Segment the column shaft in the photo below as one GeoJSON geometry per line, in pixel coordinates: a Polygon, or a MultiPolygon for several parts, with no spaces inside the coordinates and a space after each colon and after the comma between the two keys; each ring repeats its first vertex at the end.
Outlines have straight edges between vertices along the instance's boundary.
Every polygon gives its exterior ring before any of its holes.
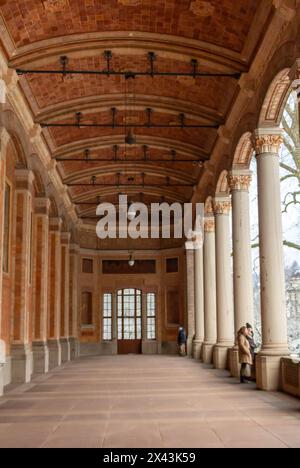
{"type": "Polygon", "coordinates": [[[264,129],[256,131],[256,145],[258,172],[259,229],[260,235],[261,302],[262,324],[262,349],[258,361],[257,383],[259,388],[270,390],[278,389],[280,385],[280,356],[288,355],[287,334],[287,328],[283,250],[282,216],[281,211],[280,179],[279,166],[279,151],[282,140],[280,129],[264,129]]]}
{"type": "Polygon", "coordinates": [[[36,198],[35,203],[34,230],[35,247],[34,260],[33,298],[33,370],[34,374],[45,373],[49,371],[49,352],[47,344],[47,327],[48,311],[47,307],[48,295],[48,249],[49,227],[49,209],[50,203],[47,198],[36,198]]]}
{"type": "Polygon", "coordinates": [[[69,269],[70,267],[69,248],[70,234],[64,231],[61,235],[61,296],[60,319],[60,338],[62,354],[62,362],[70,360],[70,354],[69,331],[69,299],[70,295],[69,286],[70,273],[69,269]]]}
{"type": "Polygon", "coordinates": [[[232,347],[234,343],[234,325],[233,302],[231,262],[230,254],[231,252],[230,246],[229,223],[230,203],[229,198],[216,198],[215,203],[216,227],[216,273],[217,295],[217,343],[214,349],[214,366],[219,369],[224,369],[228,367],[228,349],[232,347]]]}
{"type": "Polygon", "coordinates": [[[200,360],[202,353],[202,347],[204,339],[204,302],[203,279],[203,243],[201,239],[195,241],[194,262],[194,271],[195,277],[194,281],[195,287],[195,337],[193,347],[193,358],[200,360]]]}
{"type": "Polygon", "coordinates": [[[79,288],[78,289],[79,268],[79,249],[77,245],[73,244],[70,247],[70,272],[69,295],[69,329],[70,355],[70,359],[72,360],[78,357],[79,353],[78,332],[78,294],[79,288]]]}
{"type": "Polygon", "coordinates": [[[31,303],[32,297],[33,243],[32,192],[32,184],[34,179],[33,172],[26,170],[17,170],[15,174],[16,180],[16,188],[14,196],[14,211],[15,215],[13,241],[14,275],[13,311],[12,324],[12,345],[11,349],[12,361],[12,382],[30,382],[32,371],[32,353],[31,349],[32,329],[31,303]]]}
{"type": "Polygon", "coordinates": [[[192,356],[193,348],[193,343],[195,332],[195,305],[194,282],[194,251],[193,242],[186,242],[186,274],[187,304],[187,352],[188,356],[192,356]]]}
{"type": "Polygon", "coordinates": [[[49,235],[49,270],[48,281],[49,279],[48,288],[48,336],[49,358],[49,368],[51,369],[60,365],[61,363],[60,327],[61,286],[61,226],[62,222],[60,218],[50,218],[49,235]]]}
{"type": "MultiPolygon", "coordinates": [[[[232,206],[233,210],[232,223],[233,247],[233,274],[234,296],[235,337],[240,328],[248,323],[253,324],[254,317],[253,306],[253,290],[252,267],[250,228],[249,197],[249,188],[251,181],[251,172],[246,170],[233,170],[229,176],[229,184],[232,194],[232,206]]],[[[238,347],[236,346],[230,352],[230,370],[232,375],[236,377],[240,376],[240,371],[238,347]]]]}
{"type": "Polygon", "coordinates": [[[204,303],[205,325],[205,332],[203,348],[203,363],[211,364],[213,360],[213,349],[217,340],[217,320],[216,297],[216,267],[215,244],[215,220],[213,216],[207,216],[205,220],[204,231],[204,303]]]}

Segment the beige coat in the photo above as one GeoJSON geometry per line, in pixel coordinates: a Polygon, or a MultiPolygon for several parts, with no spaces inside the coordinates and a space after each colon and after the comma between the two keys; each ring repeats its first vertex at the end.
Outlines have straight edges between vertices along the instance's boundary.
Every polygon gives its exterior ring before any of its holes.
{"type": "Polygon", "coordinates": [[[238,338],[239,356],[239,362],[242,364],[248,364],[252,365],[253,363],[250,350],[250,345],[247,339],[244,335],[240,335],[238,338]]]}

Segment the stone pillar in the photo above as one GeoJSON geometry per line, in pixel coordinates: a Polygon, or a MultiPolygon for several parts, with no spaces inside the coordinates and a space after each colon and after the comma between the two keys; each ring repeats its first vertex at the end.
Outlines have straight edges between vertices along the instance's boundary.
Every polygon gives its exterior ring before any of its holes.
{"type": "Polygon", "coordinates": [[[217,320],[216,297],[216,269],[215,246],[215,220],[213,214],[210,214],[205,217],[204,226],[204,315],[205,331],[203,349],[203,362],[210,365],[213,361],[213,349],[217,341],[217,320]]]}
{"type": "Polygon", "coordinates": [[[49,231],[49,252],[48,295],[48,336],[49,358],[49,369],[57,367],[61,365],[61,355],[60,332],[60,316],[61,294],[61,228],[62,222],[60,218],[50,218],[49,231]]]}
{"type": "Polygon", "coordinates": [[[79,355],[78,330],[78,295],[79,287],[78,289],[79,267],[79,247],[75,244],[70,244],[70,271],[69,294],[69,332],[70,354],[70,359],[72,360],[76,359],[79,355]]]}
{"type": "MultiPolygon", "coordinates": [[[[249,190],[252,173],[246,170],[233,170],[229,175],[229,185],[232,193],[233,225],[232,233],[233,237],[233,267],[234,299],[235,335],[236,337],[240,328],[248,323],[253,324],[254,319],[253,302],[253,294],[252,262],[251,251],[250,223],[249,202],[249,190]]],[[[240,374],[240,368],[237,344],[230,352],[230,366],[231,374],[237,378],[240,374]]]]}
{"type": "Polygon", "coordinates": [[[190,242],[186,242],[186,278],[187,304],[187,352],[188,356],[192,356],[193,350],[193,342],[195,334],[195,307],[194,284],[194,245],[192,241],[188,241],[190,242]]]}
{"type": "Polygon", "coordinates": [[[5,201],[5,184],[6,170],[5,159],[6,145],[4,140],[8,139],[8,136],[5,131],[0,129],[0,139],[1,137],[0,144],[0,339],[1,337],[2,311],[2,289],[3,267],[3,252],[4,230],[4,215],[5,205],[4,207],[5,201]]]}
{"type": "Polygon", "coordinates": [[[35,247],[34,264],[33,293],[33,374],[47,373],[49,369],[49,351],[47,343],[47,326],[48,312],[47,308],[48,296],[48,261],[49,215],[50,201],[46,198],[35,198],[34,232],[35,247]]]}
{"type": "Polygon", "coordinates": [[[0,152],[0,397],[3,393],[4,381],[4,366],[6,357],[5,354],[5,343],[1,340],[2,332],[1,328],[2,326],[2,293],[3,257],[3,247],[4,219],[5,188],[5,151],[2,142],[2,133],[1,131],[0,152]]]}
{"type": "Polygon", "coordinates": [[[280,187],[279,156],[279,150],[282,142],[281,129],[260,129],[256,131],[256,148],[258,171],[259,232],[260,236],[261,303],[262,323],[262,348],[257,360],[257,387],[264,390],[277,390],[280,386],[280,361],[281,357],[289,355],[287,340],[287,326],[285,292],[282,221],[280,187]]]}
{"type": "Polygon", "coordinates": [[[34,178],[32,171],[26,170],[15,170],[15,176],[16,184],[14,196],[14,211],[15,215],[13,239],[14,279],[12,326],[12,344],[11,348],[12,368],[12,382],[29,382],[32,374],[32,352],[30,343],[31,337],[31,299],[32,277],[32,250],[33,246],[32,221],[32,185],[34,178]]]}
{"type": "Polygon", "coordinates": [[[213,362],[216,369],[226,369],[228,366],[228,351],[234,344],[234,325],[233,302],[231,262],[231,256],[229,226],[229,216],[231,205],[230,201],[228,197],[216,197],[214,204],[216,223],[216,274],[217,296],[217,343],[214,348],[213,357],[213,362]]]}
{"type": "Polygon", "coordinates": [[[195,338],[193,344],[193,357],[199,361],[202,357],[202,349],[204,338],[204,302],[203,279],[203,233],[195,233],[196,237],[194,243],[194,270],[195,300],[195,338]]]}
{"type": "Polygon", "coordinates": [[[70,276],[69,272],[70,264],[69,251],[70,233],[66,232],[62,232],[61,235],[61,295],[60,318],[60,333],[61,355],[62,362],[70,361],[69,325],[69,282],[70,276]]]}

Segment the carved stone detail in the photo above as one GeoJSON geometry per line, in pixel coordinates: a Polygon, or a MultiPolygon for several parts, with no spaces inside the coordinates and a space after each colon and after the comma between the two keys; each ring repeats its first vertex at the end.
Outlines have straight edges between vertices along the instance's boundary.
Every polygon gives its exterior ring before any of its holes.
{"type": "Polygon", "coordinates": [[[229,215],[231,208],[231,204],[230,200],[226,201],[222,201],[216,200],[214,202],[214,211],[216,215],[229,215]]]}
{"type": "Polygon", "coordinates": [[[279,153],[280,146],[282,145],[283,141],[283,139],[281,135],[269,135],[265,134],[267,135],[260,135],[256,137],[255,144],[256,151],[257,155],[263,154],[266,153],[279,153]]]}
{"type": "Polygon", "coordinates": [[[249,191],[249,188],[252,180],[252,176],[250,175],[236,175],[231,173],[228,178],[229,180],[229,185],[231,190],[238,191],[249,191]]]}

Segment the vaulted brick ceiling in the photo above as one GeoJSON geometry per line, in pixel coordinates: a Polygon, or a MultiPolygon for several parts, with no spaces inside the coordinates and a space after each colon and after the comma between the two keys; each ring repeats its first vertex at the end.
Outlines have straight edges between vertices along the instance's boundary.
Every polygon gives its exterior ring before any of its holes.
{"type": "MultiPolygon", "coordinates": [[[[82,112],[83,123],[111,123],[111,107],[117,108],[117,122],[138,125],[147,121],[146,108],[153,108],[152,122],[171,126],[169,128],[134,128],[138,145],[125,146],[126,129],[98,128],[47,128],[42,131],[54,158],[83,159],[85,150],[90,149],[90,158],[105,159],[114,158],[113,146],[118,145],[118,156],[127,163],[76,161],[59,163],[59,171],[65,184],[90,184],[91,176],[96,176],[97,186],[69,186],[69,192],[74,202],[93,201],[100,195],[102,200],[115,202],[118,191],[130,194],[132,200],[139,199],[141,192],[147,202],[157,201],[163,196],[170,201],[189,201],[201,174],[201,166],[191,163],[164,164],[154,161],[158,159],[172,159],[171,150],[176,151],[176,159],[208,160],[218,135],[217,128],[185,129],[172,128],[180,113],[184,113],[188,124],[217,126],[225,123],[227,114],[235,98],[238,88],[238,80],[230,77],[138,77],[127,81],[123,76],[69,75],[63,79],[61,75],[44,75],[27,74],[20,77],[20,83],[37,122],[56,123],[74,123],[75,112],[82,112]],[[141,161],[145,144],[147,148],[147,161],[141,161]],[[128,185],[127,189],[118,190],[118,185],[128,185]],[[179,183],[182,187],[169,187],[179,183]]],[[[107,65],[103,55],[105,50],[112,50],[111,68],[116,71],[149,71],[148,51],[156,53],[155,69],[161,72],[172,71],[184,73],[191,71],[191,59],[198,59],[200,72],[241,73],[247,71],[262,35],[271,10],[271,0],[214,0],[210,1],[194,0],[11,0],[0,2],[3,22],[7,32],[4,42],[13,68],[48,70],[60,69],[60,56],[68,56],[68,70],[105,70],[107,65]]],[[[78,215],[94,214],[94,206],[78,205],[78,215]]]]}

